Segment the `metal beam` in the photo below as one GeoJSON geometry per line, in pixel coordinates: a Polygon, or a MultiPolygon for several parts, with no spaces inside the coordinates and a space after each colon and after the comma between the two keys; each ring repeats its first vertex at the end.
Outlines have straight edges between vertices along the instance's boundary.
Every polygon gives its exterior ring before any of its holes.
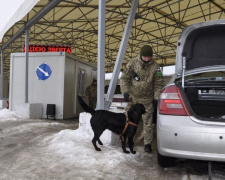
{"type": "Polygon", "coordinates": [[[4,72],[3,74],[4,69],[3,71],[4,61],[4,51],[5,50],[1,49],[1,82],[0,86],[1,84],[1,89],[0,100],[3,100],[3,80],[4,72]]]}
{"type": "Polygon", "coordinates": [[[60,0],[52,0],[44,7],[33,17],[26,23],[27,24],[23,26],[5,45],[2,46],[3,51],[6,48],[13,42],[23,34],[26,30],[26,28],[30,28],[32,26],[37,22],[46,14],[52,9],[59,3],[62,1],[60,0]]]}
{"type": "Polygon", "coordinates": [[[26,32],[25,36],[26,34],[25,39],[25,103],[28,103],[28,73],[29,67],[28,69],[29,65],[29,28],[27,28],[25,34],[26,32]]]}
{"type": "Polygon", "coordinates": [[[99,9],[98,34],[98,64],[97,77],[98,81],[97,86],[97,110],[104,109],[104,90],[105,72],[105,24],[106,6],[106,1],[104,0],[99,0],[99,9]]]}
{"type": "Polygon", "coordinates": [[[133,22],[136,14],[136,10],[138,6],[139,0],[133,0],[127,21],[122,40],[118,54],[114,68],[112,76],[112,78],[110,81],[109,87],[106,98],[105,104],[105,108],[107,111],[110,107],[113,97],[118,79],[120,71],[125,54],[129,38],[132,27],[133,22]]]}
{"type": "Polygon", "coordinates": [[[217,7],[224,12],[225,10],[223,7],[223,6],[220,5],[213,0],[209,0],[209,3],[211,3],[217,7]]]}

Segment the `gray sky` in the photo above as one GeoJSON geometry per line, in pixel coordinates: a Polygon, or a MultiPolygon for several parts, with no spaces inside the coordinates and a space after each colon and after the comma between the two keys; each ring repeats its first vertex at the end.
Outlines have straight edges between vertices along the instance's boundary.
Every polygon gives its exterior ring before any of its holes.
{"type": "Polygon", "coordinates": [[[7,22],[11,19],[13,14],[17,9],[18,7],[24,0],[10,0],[4,1],[2,0],[0,3],[0,17],[1,19],[0,24],[0,28],[3,28],[7,22]]]}
{"type": "Polygon", "coordinates": [[[0,43],[2,40],[2,38],[7,30],[15,24],[15,22],[16,22],[22,19],[36,4],[39,0],[1,0],[0,3],[0,20],[1,18],[0,25],[0,43]]]}

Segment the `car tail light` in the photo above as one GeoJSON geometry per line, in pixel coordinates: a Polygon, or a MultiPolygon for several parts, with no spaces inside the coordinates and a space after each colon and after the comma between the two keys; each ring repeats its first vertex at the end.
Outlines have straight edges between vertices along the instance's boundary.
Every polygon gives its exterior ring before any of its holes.
{"type": "Polygon", "coordinates": [[[113,98],[112,102],[124,102],[124,98],[113,98]]]}
{"type": "Polygon", "coordinates": [[[159,114],[174,115],[189,116],[189,114],[186,107],[184,103],[178,87],[174,85],[172,85],[167,87],[163,90],[163,91],[160,96],[159,103],[159,114]]]}

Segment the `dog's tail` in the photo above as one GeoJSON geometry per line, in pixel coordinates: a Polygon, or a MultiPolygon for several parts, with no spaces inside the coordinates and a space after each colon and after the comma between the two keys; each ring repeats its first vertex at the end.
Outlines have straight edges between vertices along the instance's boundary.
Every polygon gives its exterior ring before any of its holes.
{"type": "Polygon", "coordinates": [[[92,116],[96,111],[87,105],[82,98],[78,95],[77,95],[79,103],[84,110],[86,112],[90,113],[92,116]]]}

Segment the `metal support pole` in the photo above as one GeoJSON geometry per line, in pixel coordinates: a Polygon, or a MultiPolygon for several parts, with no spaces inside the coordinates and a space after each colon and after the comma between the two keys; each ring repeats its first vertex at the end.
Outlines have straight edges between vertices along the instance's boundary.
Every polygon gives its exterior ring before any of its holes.
{"type": "Polygon", "coordinates": [[[208,164],[208,179],[211,180],[212,180],[212,172],[211,168],[212,164],[211,166],[211,161],[209,161],[208,164]]]}
{"type": "Polygon", "coordinates": [[[185,55],[182,59],[182,64],[183,62],[182,69],[182,88],[184,88],[184,84],[185,78],[184,80],[185,72],[184,74],[186,67],[186,59],[185,55]]]}
{"type": "Polygon", "coordinates": [[[28,71],[29,67],[28,69],[29,63],[29,27],[26,28],[25,37],[25,61],[26,59],[25,68],[25,103],[28,103],[28,71]]]}
{"type": "Polygon", "coordinates": [[[106,1],[104,0],[99,0],[99,9],[98,28],[98,62],[97,77],[98,81],[97,86],[97,110],[104,109],[104,93],[105,75],[105,23],[106,5],[106,1]]]}
{"type": "Polygon", "coordinates": [[[118,54],[114,68],[112,76],[112,78],[110,81],[109,87],[105,103],[105,108],[107,111],[110,107],[113,97],[118,79],[120,70],[122,65],[122,62],[124,58],[130,34],[132,27],[133,22],[136,14],[136,10],[138,6],[139,0],[133,0],[127,21],[123,36],[122,40],[118,54]]]}
{"type": "Polygon", "coordinates": [[[3,100],[3,84],[4,70],[3,71],[4,63],[4,51],[5,50],[1,49],[1,90],[0,99],[3,100]]]}

